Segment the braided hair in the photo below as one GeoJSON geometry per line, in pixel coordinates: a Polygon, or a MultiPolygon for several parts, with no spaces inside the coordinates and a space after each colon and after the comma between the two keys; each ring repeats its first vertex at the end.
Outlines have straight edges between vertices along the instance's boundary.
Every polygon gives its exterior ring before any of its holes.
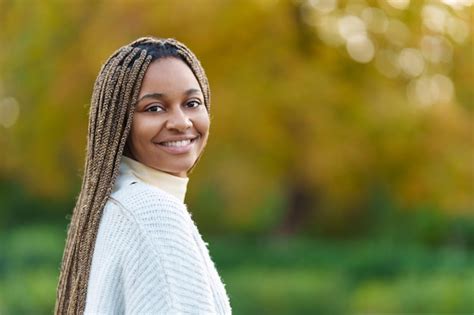
{"type": "Polygon", "coordinates": [[[94,85],[89,115],[89,122],[87,142],[87,153],[81,190],[76,202],[69,228],[62,260],[56,299],[55,314],[83,314],[85,307],[88,281],[95,242],[103,209],[110,195],[119,171],[120,162],[126,146],[135,107],[141,87],[143,78],[152,61],[162,58],[178,58],[187,64],[196,77],[204,96],[204,103],[209,115],[210,103],[210,92],[207,77],[198,59],[185,45],[173,39],[160,39],[152,37],[142,37],[120,48],[112,54],[102,66],[94,85]]]}

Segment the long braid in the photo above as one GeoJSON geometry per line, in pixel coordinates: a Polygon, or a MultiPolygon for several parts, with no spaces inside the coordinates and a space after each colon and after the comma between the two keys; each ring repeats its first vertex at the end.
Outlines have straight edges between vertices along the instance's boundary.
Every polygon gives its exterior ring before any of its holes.
{"type": "Polygon", "coordinates": [[[133,118],[134,109],[145,73],[153,59],[140,45],[171,46],[175,48],[180,58],[186,62],[195,75],[203,92],[205,105],[209,114],[210,102],[210,96],[207,78],[199,62],[192,52],[184,45],[173,39],[158,39],[150,37],[144,37],[120,48],[112,54],[102,66],[94,85],[89,114],[89,124],[87,140],[87,154],[84,167],[84,175],[82,180],[81,191],[76,202],[68,232],[60,273],[55,310],[55,314],[83,314],[85,307],[87,292],[87,287],[95,242],[103,209],[108,200],[119,172],[120,163],[130,131],[133,118]]]}

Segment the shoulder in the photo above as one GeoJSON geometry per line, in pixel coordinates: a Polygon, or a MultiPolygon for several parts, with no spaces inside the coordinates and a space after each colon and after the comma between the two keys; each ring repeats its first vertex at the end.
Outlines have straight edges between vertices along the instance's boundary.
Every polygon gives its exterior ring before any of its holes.
{"type": "Polygon", "coordinates": [[[193,240],[193,225],[191,217],[184,204],[171,195],[154,187],[138,181],[136,183],[118,191],[111,196],[105,206],[99,229],[98,241],[108,239],[113,240],[119,238],[123,238],[127,248],[134,247],[138,256],[148,257],[152,251],[158,257],[169,256],[166,250],[175,250],[179,247],[186,247],[182,251],[190,253],[196,251],[192,248],[193,240]]]}
{"type": "Polygon", "coordinates": [[[145,204],[159,204],[172,206],[177,207],[183,206],[182,202],[170,194],[158,188],[145,183],[139,180],[134,181],[130,181],[127,185],[116,191],[112,193],[111,198],[124,204],[137,206],[139,205],[143,206],[145,204]]]}
{"type": "MultiPolygon", "coordinates": [[[[111,196],[104,210],[103,218],[118,217],[126,221],[124,230],[130,230],[134,237],[128,238],[129,246],[137,247],[137,255],[127,256],[129,258],[133,256],[147,261],[151,259],[161,264],[160,270],[167,274],[173,274],[177,263],[186,264],[200,274],[199,278],[204,278],[204,271],[200,257],[199,250],[196,245],[194,237],[194,224],[186,207],[180,200],[165,192],[138,181],[126,189],[122,189],[111,196]]],[[[103,225],[107,225],[106,221],[111,222],[115,220],[106,220],[103,225]]]]}
{"type": "Polygon", "coordinates": [[[136,181],[129,184],[111,195],[110,200],[126,209],[134,212],[135,213],[145,211],[152,209],[157,210],[159,209],[164,210],[168,209],[171,210],[181,210],[186,209],[186,206],[179,200],[170,194],[164,191],[140,181],[136,181]]]}
{"type": "Polygon", "coordinates": [[[107,204],[112,207],[106,207],[104,211],[110,210],[119,215],[124,216],[137,224],[146,230],[158,226],[171,228],[175,226],[181,229],[189,227],[192,221],[189,213],[184,203],[168,193],[157,188],[137,180],[117,191],[111,195],[107,204]]]}

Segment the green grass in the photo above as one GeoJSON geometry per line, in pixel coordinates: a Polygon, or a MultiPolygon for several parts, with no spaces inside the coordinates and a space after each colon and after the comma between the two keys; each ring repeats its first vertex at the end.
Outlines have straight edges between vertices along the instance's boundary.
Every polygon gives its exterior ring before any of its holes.
{"type": "MultiPolygon", "coordinates": [[[[421,245],[377,240],[334,242],[307,239],[217,238],[205,237],[210,244],[209,249],[228,291],[235,314],[367,314],[371,313],[412,314],[431,314],[435,313],[470,314],[474,313],[474,254],[466,248],[454,247],[426,248],[421,245]]],[[[60,260],[64,244],[65,230],[44,224],[12,228],[0,234],[0,314],[52,314],[60,260]]]]}

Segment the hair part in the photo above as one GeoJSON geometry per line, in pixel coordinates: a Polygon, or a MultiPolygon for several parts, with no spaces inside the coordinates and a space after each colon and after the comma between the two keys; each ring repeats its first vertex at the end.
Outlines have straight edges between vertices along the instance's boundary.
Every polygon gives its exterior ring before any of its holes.
{"type": "Polygon", "coordinates": [[[68,231],[66,243],[63,255],[57,291],[55,314],[83,314],[85,307],[87,289],[94,247],[104,206],[108,200],[118,174],[120,163],[130,130],[135,106],[145,73],[151,62],[161,58],[174,57],[183,60],[190,68],[196,77],[203,92],[205,105],[209,114],[210,104],[210,92],[207,78],[203,69],[195,55],[183,44],[173,39],[159,39],[151,37],[144,37],[120,48],[112,54],[102,66],[95,82],[90,106],[86,156],[81,190],[77,199],[68,231]]]}

